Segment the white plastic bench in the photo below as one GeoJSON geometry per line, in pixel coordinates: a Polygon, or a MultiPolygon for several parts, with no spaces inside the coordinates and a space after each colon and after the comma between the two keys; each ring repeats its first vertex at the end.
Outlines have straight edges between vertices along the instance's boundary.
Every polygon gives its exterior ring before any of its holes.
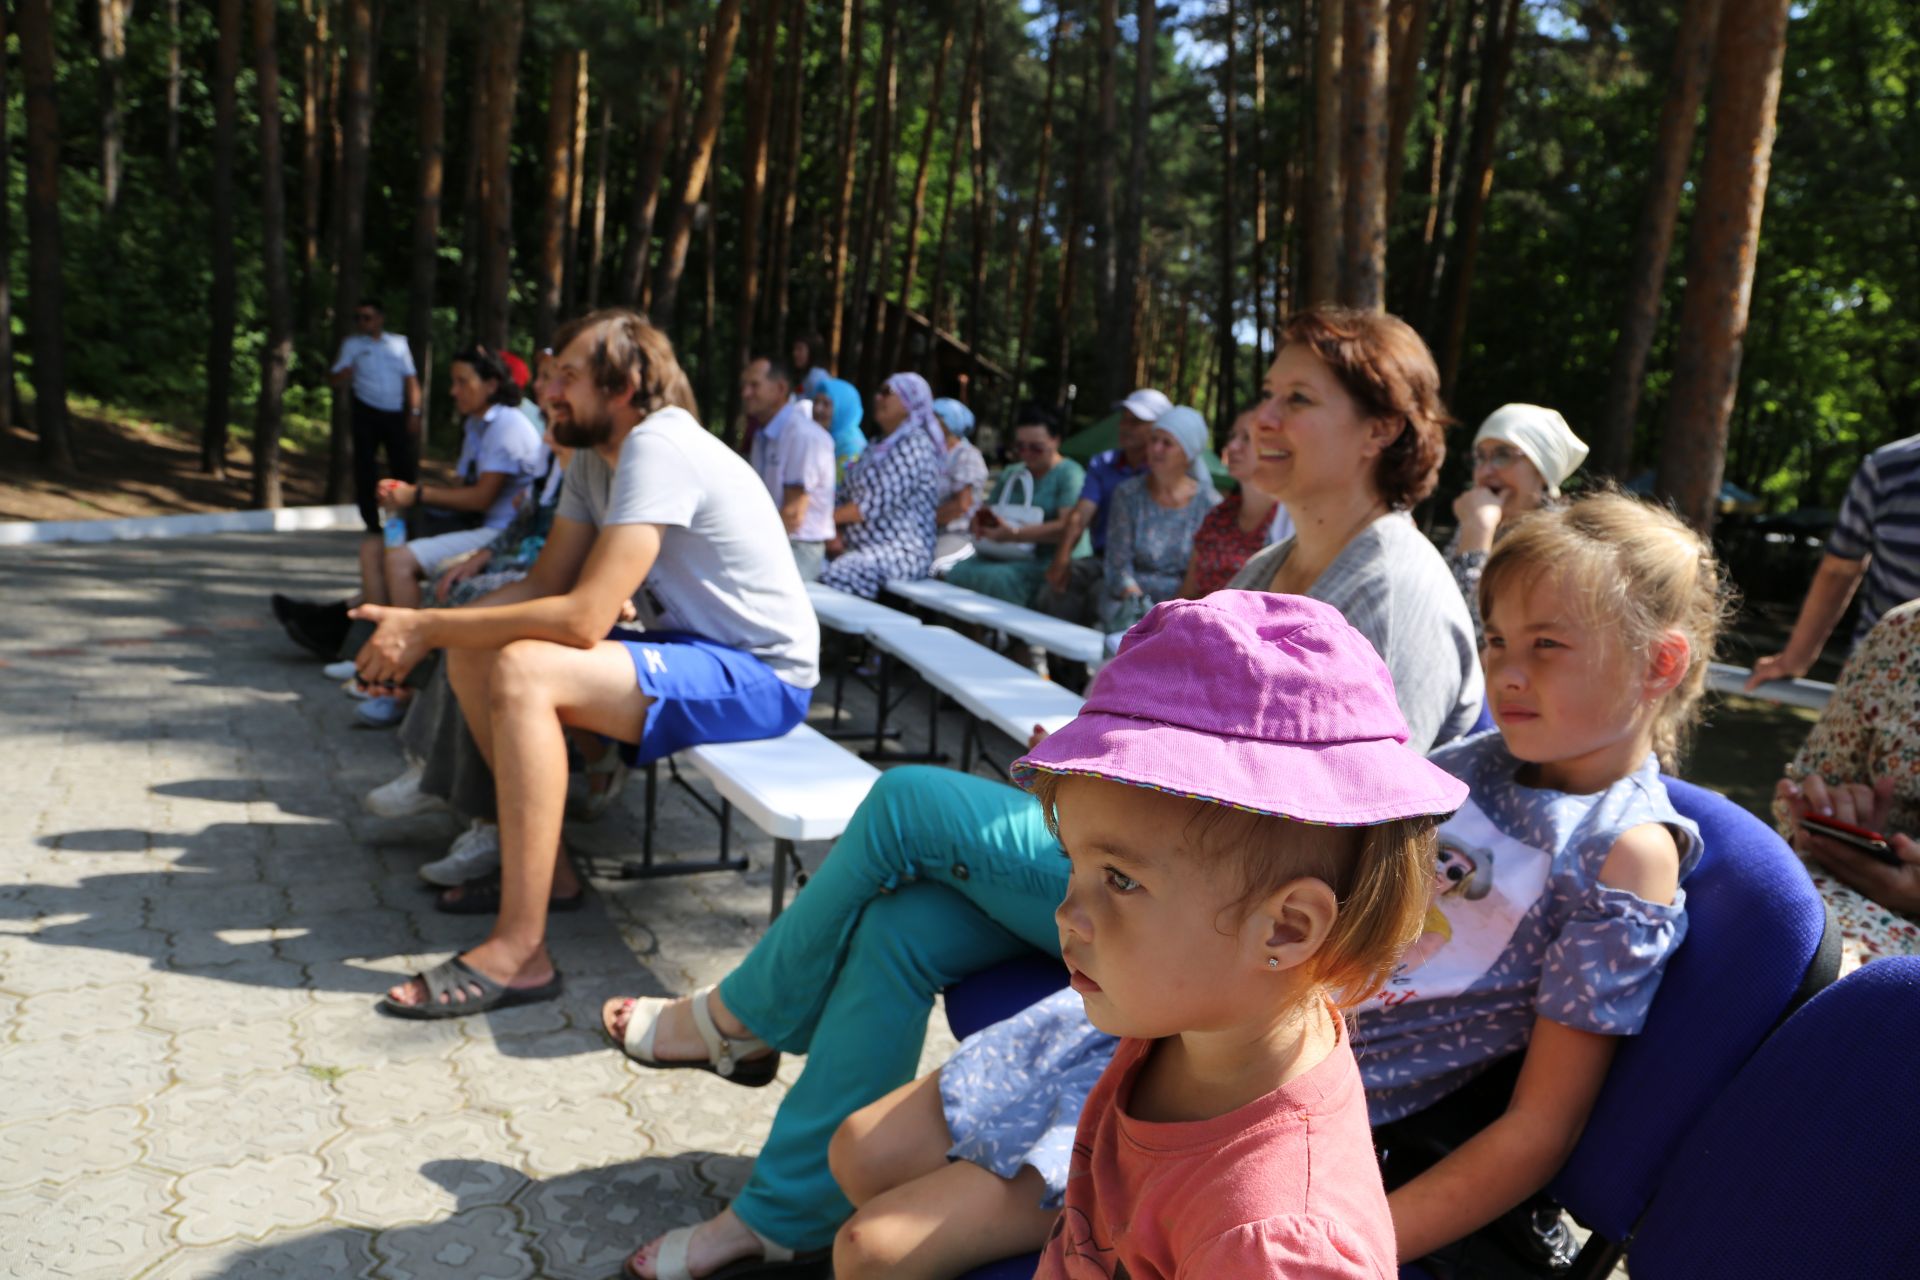
{"type": "MultiPolygon", "coordinates": [[[[731,819],[735,809],[775,842],[770,920],[783,910],[789,866],[797,888],[807,877],[794,846],[803,842],[837,839],[879,776],[877,769],[804,723],[779,738],[695,746],[677,754],[714,785],[722,801],[717,809],[689,787],[687,792],[721,823],[720,857],[715,862],[655,864],[651,851],[657,775],[648,771],[646,835],[642,861],[625,867],[628,878],[653,877],[716,870],[745,870],[746,859],[730,857],[731,819]]],[[[686,784],[674,768],[674,780],[686,784]]]]}
{"type": "Polygon", "coordinates": [[[886,589],[898,597],[943,615],[1006,633],[1061,657],[1096,665],[1105,654],[1105,637],[1097,631],[937,579],[888,581],[886,589]]]}
{"type": "MultiPolygon", "coordinates": [[[[976,723],[985,723],[1024,746],[1036,724],[1052,733],[1078,714],[1084,699],[950,629],[938,626],[880,627],[868,635],[869,642],[881,653],[914,669],[936,694],[948,696],[970,716],[962,751],[961,770],[971,769],[977,738],[976,723]]],[[[881,691],[884,699],[889,664],[882,667],[881,691]]]]}
{"type": "MultiPolygon", "coordinates": [[[[864,640],[877,626],[920,626],[920,620],[912,615],[861,597],[816,583],[808,583],[807,591],[820,625],[826,629],[864,640]]],[[[837,738],[865,736],[854,731],[840,729],[848,662],[844,657],[835,667],[833,676],[832,719],[833,728],[829,736],[837,738]]],[[[876,719],[886,719],[884,706],[876,719]]]]}

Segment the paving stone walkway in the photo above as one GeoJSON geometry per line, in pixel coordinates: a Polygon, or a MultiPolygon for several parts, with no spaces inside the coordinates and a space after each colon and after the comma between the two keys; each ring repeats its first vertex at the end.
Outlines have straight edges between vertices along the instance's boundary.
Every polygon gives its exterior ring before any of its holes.
{"type": "MultiPolygon", "coordinates": [[[[735,833],[755,864],[751,872],[624,884],[596,880],[596,902],[552,922],[552,951],[570,986],[560,1001],[477,1018],[419,1025],[375,1014],[377,992],[485,933],[486,920],[438,915],[415,871],[455,834],[448,816],[376,819],[358,799],[402,767],[392,735],[351,728],[351,705],[271,622],[267,593],[344,594],[350,583],[354,535],[322,532],[0,551],[0,1275],[28,1277],[380,1277],[397,1280],[611,1277],[628,1251],[663,1228],[712,1214],[737,1190],[798,1061],[789,1059],[775,1087],[743,1091],[698,1072],[645,1073],[605,1046],[597,1010],[607,995],[687,990],[722,977],[766,926],[769,844],[751,831],[735,833]]],[[[664,787],[659,849],[704,858],[718,852],[712,819],[664,787]]],[[[567,833],[576,851],[607,856],[638,849],[638,786],[608,818],[567,833]]],[[[926,1061],[939,1062],[952,1046],[937,1015],[926,1061]]]]}

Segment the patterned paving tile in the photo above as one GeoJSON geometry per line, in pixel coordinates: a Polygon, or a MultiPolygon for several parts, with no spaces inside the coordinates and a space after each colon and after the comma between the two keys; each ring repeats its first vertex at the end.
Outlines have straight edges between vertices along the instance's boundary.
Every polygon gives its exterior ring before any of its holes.
{"type": "Polygon", "coordinates": [[[226,1025],[205,1027],[175,1034],[171,1059],[181,1080],[192,1083],[210,1079],[248,1075],[260,1071],[283,1070],[295,1066],[299,1059],[290,1028],[284,1019],[230,1023],[226,1025]]]}
{"type": "Polygon", "coordinates": [[[292,1023],[302,1062],[309,1065],[342,1068],[373,1067],[425,1058],[443,1058],[468,1042],[459,1021],[415,1022],[387,1017],[376,1012],[371,997],[335,997],[317,1000],[293,1017],[292,1023]]]}
{"type": "Polygon", "coordinates": [[[617,1093],[624,1084],[625,1065],[597,1034],[576,1030],[545,1036],[505,1038],[493,1043],[469,1042],[452,1055],[465,1091],[476,1106],[509,1115],[526,1108],[541,1109],[559,1098],[617,1093]]]}
{"type": "Polygon", "coordinates": [[[167,1210],[177,1221],[175,1235],[184,1245],[211,1244],[237,1238],[259,1240],[275,1229],[308,1227],[332,1217],[336,1208],[320,1158],[312,1155],[298,1154],[269,1157],[250,1157],[225,1165],[202,1167],[178,1179],[173,1190],[177,1200],[167,1210]]]}
{"type": "Polygon", "coordinates": [[[41,1182],[60,1185],[83,1175],[96,1175],[131,1166],[138,1160],[145,1117],[139,1106],[123,1105],[88,1111],[69,1111],[0,1126],[0,1187],[17,1188],[41,1182]]]}
{"type": "Polygon", "coordinates": [[[428,1116],[454,1113],[471,1105],[450,1062],[430,1058],[389,1065],[381,1069],[361,1069],[346,1071],[332,1082],[333,1093],[340,1100],[343,1119],[351,1126],[373,1128],[412,1124],[428,1116]]]}
{"type": "Polygon", "coordinates": [[[617,1098],[601,1096],[569,1097],[544,1107],[516,1109],[507,1124],[525,1155],[529,1172],[546,1176],[567,1173],[585,1164],[615,1164],[651,1153],[654,1143],[636,1123],[629,1109],[617,1098]]]}
{"type": "Polygon", "coordinates": [[[0,1059],[0,1092],[12,1116],[22,1118],[143,1101],[159,1091],[171,1079],[167,1038],[147,1029],[127,1028],[95,1033],[81,1041],[53,1040],[13,1046],[0,1059]]]}
{"type": "Polygon", "coordinates": [[[38,1187],[0,1195],[0,1258],[11,1262],[30,1258],[39,1275],[87,1280],[131,1276],[164,1253],[167,1246],[167,1180],[158,1173],[133,1167],[95,1177],[80,1178],[60,1188],[38,1187]]]}
{"type": "Polygon", "coordinates": [[[271,1233],[260,1242],[232,1241],[219,1245],[178,1249],[140,1280],[347,1280],[368,1275],[373,1265],[372,1233],[358,1228],[332,1226],[271,1233]]]}
{"type": "Polygon", "coordinates": [[[146,1139],[146,1162],[155,1167],[182,1173],[230,1161],[240,1155],[273,1156],[315,1151],[340,1125],[340,1108],[327,1081],[297,1067],[252,1075],[242,1080],[174,1085],[149,1103],[150,1135],[146,1139]]]}
{"type": "Polygon", "coordinates": [[[650,1239],[674,1226],[694,1224],[722,1208],[695,1170],[695,1156],[684,1154],[670,1157],[650,1158],[612,1167],[588,1168],[566,1176],[528,1185],[518,1198],[546,1263],[546,1275],[567,1280],[597,1280],[618,1274],[625,1258],[650,1239]]]}
{"type": "Polygon", "coordinates": [[[507,1131],[499,1118],[472,1112],[436,1118],[416,1125],[376,1130],[351,1130],[330,1141],[322,1152],[329,1176],[335,1181],[342,1211],[347,1220],[367,1224],[430,1223],[460,1209],[507,1202],[526,1181],[507,1131]]]}
{"type": "Polygon", "coordinates": [[[23,1043],[87,1035],[97,1031],[139,1024],[147,997],[146,988],[130,981],[98,987],[88,987],[36,995],[21,1002],[14,1018],[15,1039],[23,1043]]]}
{"type": "Polygon", "coordinates": [[[379,1262],[372,1274],[382,1280],[522,1280],[539,1274],[517,1214],[509,1208],[491,1207],[465,1211],[441,1223],[385,1231],[375,1238],[374,1247],[379,1262]]]}

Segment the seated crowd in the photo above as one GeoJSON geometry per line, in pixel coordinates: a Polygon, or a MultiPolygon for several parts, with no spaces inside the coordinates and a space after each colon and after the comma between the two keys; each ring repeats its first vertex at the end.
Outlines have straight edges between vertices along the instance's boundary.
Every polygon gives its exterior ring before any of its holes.
{"type": "MultiPolygon", "coordinates": [[[[995,1258],[1039,1250],[1041,1276],[1393,1276],[1397,1265],[1490,1238],[1537,1265],[1570,1257],[1569,1233],[1544,1190],[1581,1135],[1620,1039],[1640,1031],[1688,927],[1686,882],[1704,847],[1659,780],[1678,768],[1729,601],[1710,546],[1667,511],[1611,490],[1562,495],[1587,449],[1552,409],[1509,404],[1479,426],[1454,540],[1438,549],[1409,514],[1436,489],[1450,418],[1427,346],[1395,317],[1322,307],[1287,322],[1260,401],[1235,419],[1216,479],[1203,415],[1144,387],[1119,404],[1117,446],[1083,464],[1062,454],[1063,423],[1039,405],[1013,416],[1011,465],[991,476],[971,410],[905,370],[886,377],[868,403],[824,367],[817,339],[743,369],[744,458],[705,427],[667,338],[634,312],[598,311],[564,327],[532,376],[546,441],[532,441],[515,380],[497,354],[473,347],[454,361],[454,399],[466,429],[456,486],[386,483],[377,498],[393,520],[433,509],[467,515],[462,527],[362,551],[362,596],[334,606],[275,600],[287,628],[357,690],[390,700],[410,768],[367,800],[385,815],[449,806],[472,826],[422,873],[446,910],[494,917],[484,940],[386,993],[388,1015],[439,1020],[558,996],[563,983],[545,948],[546,918],[584,895],[560,843],[564,816],[603,813],[629,769],[699,744],[776,737],[805,720],[821,663],[808,582],[873,599],[892,581],[928,576],[1101,630],[1110,641],[1079,718],[1030,742],[1009,784],[917,765],[885,772],[805,888],[724,981],[684,997],[614,999],[600,1011],[608,1037],[634,1063],[764,1086],[785,1052],[806,1055],[740,1195],[715,1218],[635,1244],[629,1276],[956,1276],[995,1258]],[[1064,959],[1066,989],[967,1039],[942,1068],[916,1080],[927,1018],[941,989],[1035,949],[1064,959]]],[[[1779,793],[1788,836],[1809,807],[1878,820],[1912,811],[1866,760],[1827,767],[1849,740],[1818,732],[1779,793]]],[[[1880,624],[1909,637],[1910,608],[1880,624]]]]}

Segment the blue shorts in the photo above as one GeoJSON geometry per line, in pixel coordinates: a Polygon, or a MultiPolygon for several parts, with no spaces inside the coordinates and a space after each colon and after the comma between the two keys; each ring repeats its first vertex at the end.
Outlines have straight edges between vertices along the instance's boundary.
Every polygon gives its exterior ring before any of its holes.
{"type": "Polygon", "coordinates": [[[805,719],[812,693],[781,681],[767,665],[752,655],[689,632],[647,632],[639,639],[630,639],[632,632],[618,632],[612,637],[626,649],[634,665],[637,686],[650,700],[640,745],[621,744],[622,756],[630,766],[643,765],[696,745],[780,737],[805,719]]]}

